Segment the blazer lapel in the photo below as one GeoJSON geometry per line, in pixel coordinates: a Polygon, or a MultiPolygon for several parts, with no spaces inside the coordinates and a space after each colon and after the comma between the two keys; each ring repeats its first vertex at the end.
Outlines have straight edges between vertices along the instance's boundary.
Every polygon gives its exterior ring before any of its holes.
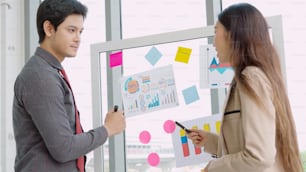
{"type": "Polygon", "coordinates": [[[217,156],[220,157],[224,154],[226,150],[222,149],[225,147],[224,141],[225,142],[223,135],[223,129],[222,125],[224,118],[224,113],[226,109],[228,102],[229,99],[231,95],[231,91],[234,86],[235,88],[236,83],[234,79],[233,79],[230,86],[228,90],[228,92],[226,96],[224,105],[223,106],[223,111],[220,113],[222,113],[221,124],[219,140],[218,147],[218,152],[217,156]]]}

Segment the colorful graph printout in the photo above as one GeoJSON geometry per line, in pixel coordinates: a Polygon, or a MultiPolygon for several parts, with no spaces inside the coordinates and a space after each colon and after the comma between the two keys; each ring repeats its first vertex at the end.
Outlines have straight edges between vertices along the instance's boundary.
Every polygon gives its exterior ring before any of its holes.
{"type": "MultiPolygon", "coordinates": [[[[212,159],[210,154],[203,152],[203,148],[195,147],[190,139],[188,139],[186,134],[185,131],[178,127],[176,127],[176,128],[172,135],[172,140],[174,148],[175,155],[176,161],[176,166],[179,167],[187,166],[192,165],[199,164],[207,162],[212,159]]],[[[219,134],[220,133],[221,115],[213,115],[205,117],[194,119],[189,121],[181,122],[186,128],[195,128],[204,130],[219,134]]]]}
{"type": "Polygon", "coordinates": [[[210,45],[200,46],[200,65],[199,63],[200,69],[200,88],[217,88],[228,87],[230,84],[234,75],[234,72],[230,64],[223,64],[219,63],[219,61],[217,57],[217,53],[213,45],[209,44],[210,45]]]}
{"type": "Polygon", "coordinates": [[[121,86],[125,116],[131,116],[144,113],[150,112],[167,108],[174,107],[179,105],[176,87],[172,64],[167,66],[161,67],[148,71],[132,75],[133,76],[125,76],[122,81],[121,86]]]}

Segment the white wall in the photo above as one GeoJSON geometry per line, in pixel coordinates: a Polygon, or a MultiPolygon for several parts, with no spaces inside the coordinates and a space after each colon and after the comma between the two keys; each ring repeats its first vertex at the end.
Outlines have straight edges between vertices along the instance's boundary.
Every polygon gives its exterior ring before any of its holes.
{"type": "Polygon", "coordinates": [[[0,131],[1,135],[0,139],[1,147],[0,172],[9,172],[13,171],[14,162],[15,154],[15,144],[13,135],[12,122],[12,114],[13,88],[14,81],[16,76],[20,70],[24,62],[23,37],[24,37],[23,30],[24,26],[23,19],[23,0],[9,0],[5,1],[0,1],[1,7],[0,18],[1,22],[0,24],[1,32],[0,36],[1,44],[0,43],[1,51],[1,58],[0,56],[1,62],[1,81],[1,88],[1,94],[0,103],[1,111],[0,131]]]}

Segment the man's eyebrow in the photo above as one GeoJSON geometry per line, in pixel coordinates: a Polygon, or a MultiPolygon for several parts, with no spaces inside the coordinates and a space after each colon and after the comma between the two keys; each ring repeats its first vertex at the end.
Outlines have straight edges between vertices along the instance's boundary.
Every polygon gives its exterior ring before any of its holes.
{"type": "Polygon", "coordinates": [[[77,28],[77,27],[73,25],[69,25],[66,27],[71,28],[77,28]]]}
{"type": "Polygon", "coordinates": [[[78,26],[71,25],[66,26],[69,28],[80,29],[82,32],[84,29],[84,27],[80,28],[76,27],[78,26]]]}

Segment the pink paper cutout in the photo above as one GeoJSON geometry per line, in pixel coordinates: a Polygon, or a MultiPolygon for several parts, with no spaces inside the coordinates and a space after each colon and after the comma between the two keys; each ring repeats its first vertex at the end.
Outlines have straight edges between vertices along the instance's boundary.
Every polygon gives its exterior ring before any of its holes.
{"type": "Polygon", "coordinates": [[[166,120],[168,121],[165,121],[163,127],[165,132],[168,133],[173,133],[175,130],[175,126],[176,128],[174,121],[170,120],[166,120]]]}
{"type": "Polygon", "coordinates": [[[147,160],[149,164],[149,165],[154,166],[154,167],[158,165],[160,161],[160,158],[158,154],[156,153],[151,153],[151,155],[150,153],[147,159],[147,160]]]}
{"type": "Polygon", "coordinates": [[[122,52],[115,52],[117,53],[110,54],[110,64],[109,64],[111,68],[114,67],[122,65],[122,52]]]}
{"type": "Polygon", "coordinates": [[[146,144],[150,142],[151,138],[151,134],[147,131],[142,131],[139,135],[139,139],[141,143],[146,144]]]}

